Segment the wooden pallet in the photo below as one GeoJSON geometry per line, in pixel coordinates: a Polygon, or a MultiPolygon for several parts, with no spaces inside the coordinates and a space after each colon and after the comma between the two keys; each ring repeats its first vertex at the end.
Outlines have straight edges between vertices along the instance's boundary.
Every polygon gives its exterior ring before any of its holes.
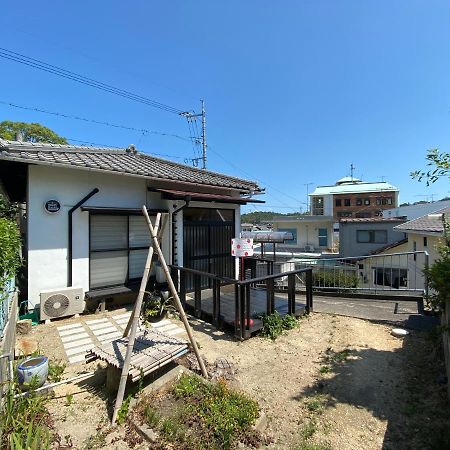
{"type": "MultiPolygon", "coordinates": [[[[143,376],[147,375],[152,372],[188,352],[188,344],[183,340],[169,336],[156,330],[151,329],[141,331],[137,334],[132,353],[128,377],[134,382],[143,376]]],[[[96,359],[100,359],[117,368],[122,369],[127,349],[128,337],[117,339],[109,343],[94,348],[89,351],[86,356],[86,362],[90,362],[96,359]]]]}

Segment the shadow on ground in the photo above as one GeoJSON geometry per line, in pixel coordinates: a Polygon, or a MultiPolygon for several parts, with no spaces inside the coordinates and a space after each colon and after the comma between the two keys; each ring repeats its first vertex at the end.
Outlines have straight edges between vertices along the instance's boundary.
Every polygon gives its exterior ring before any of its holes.
{"type": "MultiPolygon", "coordinates": [[[[375,417],[387,421],[387,428],[384,436],[382,450],[404,450],[419,449],[446,450],[450,449],[450,408],[447,400],[443,366],[441,358],[441,349],[434,345],[429,333],[416,332],[404,339],[402,348],[393,352],[370,349],[335,351],[328,349],[322,362],[329,372],[311,386],[299,393],[296,399],[302,401],[307,397],[322,395],[327,399],[326,408],[344,404],[366,409],[375,417]]],[[[355,431],[361,424],[355,423],[355,431]]]]}

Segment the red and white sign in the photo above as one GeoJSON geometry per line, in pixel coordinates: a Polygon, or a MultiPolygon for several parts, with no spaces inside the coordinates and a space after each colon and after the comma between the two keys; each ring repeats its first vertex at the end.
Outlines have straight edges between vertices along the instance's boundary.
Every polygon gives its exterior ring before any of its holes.
{"type": "Polygon", "coordinates": [[[238,257],[242,257],[253,256],[254,252],[253,247],[253,239],[252,239],[233,238],[235,239],[232,239],[232,247],[231,252],[233,256],[238,257]]]}

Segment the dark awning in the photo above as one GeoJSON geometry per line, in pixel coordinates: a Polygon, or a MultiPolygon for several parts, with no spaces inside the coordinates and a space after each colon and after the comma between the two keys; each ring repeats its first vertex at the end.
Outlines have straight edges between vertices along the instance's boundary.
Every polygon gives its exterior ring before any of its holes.
{"type": "MultiPolygon", "coordinates": [[[[102,214],[115,215],[113,214],[122,215],[142,215],[142,208],[119,208],[111,207],[89,206],[82,206],[81,209],[83,211],[87,211],[93,214],[102,214]]],[[[152,216],[156,215],[158,213],[168,213],[168,209],[147,209],[149,215],[152,216]]]]}
{"type": "Polygon", "coordinates": [[[241,233],[241,237],[245,239],[252,239],[256,243],[282,243],[288,240],[293,240],[293,235],[289,232],[280,232],[264,231],[260,231],[250,232],[246,231],[241,233]]]}
{"type": "Polygon", "coordinates": [[[150,189],[150,190],[161,193],[164,199],[175,200],[185,200],[189,197],[189,201],[202,201],[206,202],[229,203],[236,204],[259,203],[265,203],[265,201],[248,198],[234,197],[227,195],[195,192],[174,190],[166,189],[150,189]]]}

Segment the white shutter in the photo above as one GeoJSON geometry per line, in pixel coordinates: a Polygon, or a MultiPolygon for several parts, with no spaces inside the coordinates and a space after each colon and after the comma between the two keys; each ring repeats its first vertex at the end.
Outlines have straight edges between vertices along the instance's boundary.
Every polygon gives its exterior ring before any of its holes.
{"type": "Polygon", "coordinates": [[[126,249],[128,241],[127,232],[127,216],[103,215],[91,215],[90,244],[92,250],[126,249]]]}
{"type": "Polygon", "coordinates": [[[124,284],[126,281],[128,261],[128,251],[110,251],[108,252],[93,252],[90,256],[90,288],[94,288],[113,285],[124,284]]]}
{"type": "Polygon", "coordinates": [[[148,226],[144,217],[142,216],[129,216],[129,242],[130,248],[142,247],[146,247],[150,246],[150,235],[148,226]]]}
{"type": "Polygon", "coordinates": [[[141,278],[143,274],[148,253],[148,249],[143,250],[131,250],[129,260],[129,279],[141,278]]]}

